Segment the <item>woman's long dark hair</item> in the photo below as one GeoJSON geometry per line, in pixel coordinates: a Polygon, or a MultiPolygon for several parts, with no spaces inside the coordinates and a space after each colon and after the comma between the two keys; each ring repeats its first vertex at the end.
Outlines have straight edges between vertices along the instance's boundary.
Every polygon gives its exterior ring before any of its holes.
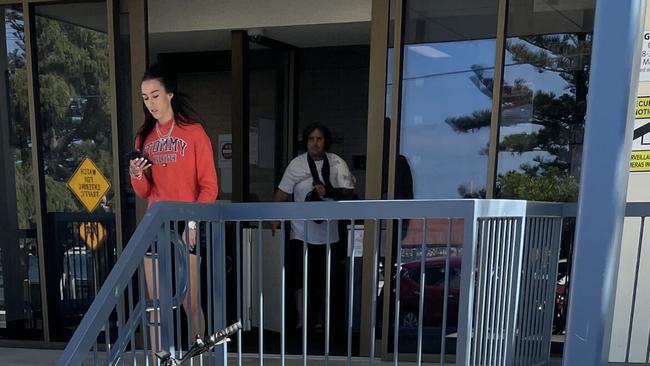
{"type": "MultiPolygon", "coordinates": [[[[150,80],[157,80],[164,86],[166,93],[173,93],[173,97],[171,100],[171,106],[173,113],[175,123],[179,125],[188,125],[198,123],[188,112],[193,112],[193,108],[190,108],[186,100],[186,96],[178,91],[176,81],[170,74],[166,73],[160,65],[154,64],[147,69],[142,78],[142,82],[150,80]]],[[[139,137],[139,145],[138,149],[142,152],[144,147],[144,143],[146,139],[156,126],[157,121],[143,102],[144,122],[135,137],[139,137]]]]}

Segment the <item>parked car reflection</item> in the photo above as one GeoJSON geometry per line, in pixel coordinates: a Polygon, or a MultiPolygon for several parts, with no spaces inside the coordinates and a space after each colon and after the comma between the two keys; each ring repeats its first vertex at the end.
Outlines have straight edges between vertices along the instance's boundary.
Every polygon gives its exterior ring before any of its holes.
{"type": "MultiPolygon", "coordinates": [[[[445,294],[445,275],[446,257],[437,257],[425,260],[424,308],[423,315],[423,326],[430,326],[441,327],[443,322],[443,309],[445,294]]],[[[421,265],[419,261],[403,264],[400,274],[400,297],[401,301],[399,321],[401,327],[417,327],[419,319],[419,307],[421,272],[421,265]]],[[[457,327],[460,284],[461,257],[452,257],[449,261],[449,272],[447,315],[447,327],[457,327]]]]}

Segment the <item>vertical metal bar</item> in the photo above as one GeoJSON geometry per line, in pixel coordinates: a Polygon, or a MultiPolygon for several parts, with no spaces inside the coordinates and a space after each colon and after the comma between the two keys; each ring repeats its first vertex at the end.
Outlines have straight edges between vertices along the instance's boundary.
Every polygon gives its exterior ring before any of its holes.
{"type": "Polygon", "coordinates": [[[351,243],[349,251],[349,268],[347,285],[348,285],[348,314],[347,335],[347,364],[351,366],[352,360],[352,340],[354,301],[354,271],[355,267],[354,263],[355,259],[354,256],[355,234],[355,221],[350,219],[351,227],[351,243]]]}
{"type": "Polygon", "coordinates": [[[426,279],[425,272],[425,251],[427,227],[427,223],[426,218],[422,218],[423,226],[422,239],[420,251],[420,268],[419,291],[418,324],[417,347],[417,364],[418,366],[422,364],[422,349],[423,317],[424,299],[425,283],[426,279]]]}
{"type": "Polygon", "coordinates": [[[259,365],[263,366],[264,360],[263,361],[264,353],[264,282],[263,284],[264,276],[263,271],[264,267],[263,262],[263,248],[262,225],[262,221],[258,221],[258,290],[259,312],[259,332],[258,336],[259,346],[259,365]]]}
{"type": "MultiPolygon", "coordinates": [[[[133,289],[132,285],[133,279],[131,278],[129,282],[128,288],[127,290],[128,294],[129,310],[129,316],[130,318],[135,316],[134,311],[134,302],[133,289]]],[[[135,334],[136,328],[134,325],[131,332],[130,343],[132,359],[134,360],[133,364],[135,364],[136,357],[135,348],[135,334]]],[[[144,332],[144,328],[141,330],[144,332]]]]}
{"type": "MultiPolygon", "coordinates": [[[[196,224],[195,236],[195,250],[197,262],[196,274],[197,278],[197,303],[198,311],[202,313],[203,309],[202,310],[201,281],[201,262],[202,260],[201,245],[200,241],[201,237],[200,233],[201,231],[201,224],[199,220],[195,220],[196,224]]],[[[201,337],[205,337],[207,334],[201,334],[200,331],[201,325],[197,323],[193,325],[195,327],[193,336],[196,336],[196,334],[200,334],[201,337]]],[[[192,274],[190,268],[188,267],[188,278],[191,288],[191,278],[192,274]]],[[[200,365],[203,365],[204,354],[200,354],[200,365]]],[[[194,320],[191,322],[194,323],[194,320]]]]}
{"type": "Polygon", "coordinates": [[[541,218],[542,223],[541,238],[538,244],[538,248],[539,258],[537,262],[538,267],[537,272],[537,278],[535,282],[536,304],[534,311],[534,339],[532,357],[532,362],[536,362],[538,358],[539,349],[541,339],[540,338],[540,308],[543,309],[544,289],[544,275],[546,271],[544,267],[544,247],[547,240],[548,232],[548,218],[541,218]]]}
{"type": "Polygon", "coordinates": [[[484,322],[487,306],[487,299],[488,291],[487,286],[488,282],[490,243],[490,236],[492,235],[493,227],[493,220],[488,218],[484,220],[484,234],[480,249],[481,253],[478,259],[480,268],[479,281],[479,294],[480,298],[476,305],[477,309],[476,326],[476,345],[474,351],[474,364],[481,364],[483,361],[482,356],[484,340],[486,336],[486,327],[484,322]]]}
{"type": "Polygon", "coordinates": [[[95,365],[99,365],[97,350],[98,346],[97,336],[95,339],[95,344],[93,348],[92,347],[93,353],[94,366],[95,365]]]}
{"type": "Polygon", "coordinates": [[[107,318],[106,320],[105,327],[105,352],[107,356],[106,364],[109,365],[111,364],[110,360],[111,346],[111,342],[110,321],[110,316],[112,315],[112,311],[107,318]]]}
{"type": "MultiPolygon", "coordinates": [[[[185,298],[188,299],[186,313],[187,311],[187,330],[186,337],[188,346],[192,344],[194,340],[194,336],[192,333],[192,327],[193,321],[192,316],[193,312],[192,299],[194,295],[192,290],[191,281],[191,262],[189,250],[189,233],[188,220],[183,221],[184,228],[182,234],[182,239],[186,245],[188,251],[186,256],[184,256],[185,261],[185,265],[188,282],[187,293],[185,294],[185,298]]],[[[194,359],[190,360],[190,365],[193,366],[193,360],[194,359]]]]}
{"type": "MultiPolygon", "coordinates": [[[[210,221],[211,230],[210,237],[211,245],[207,246],[210,252],[209,259],[210,260],[209,265],[210,270],[207,271],[211,274],[212,286],[210,289],[212,296],[208,296],[212,305],[212,311],[209,312],[208,317],[209,317],[208,324],[210,334],[214,334],[219,329],[217,322],[217,309],[219,306],[219,301],[217,291],[215,291],[218,274],[217,267],[215,264],[216,258],[218,258],[217,250],[215,244],[219,239],[219,230],[217,221],[210,221]]],[[[219,361],[216,350],[213,349],[210,360],[211,364],[217,365],[219,361]]]]}
{"type": "Polygon", "coordinates": [[[533,326],[535,302],[536,302],[535,293],[536,274],[538,270],[538,264],[539,262],[537,246],[540,240],[540,234],[542,230],[540,218],[534,218],[534,225],[535,229],[532,233],[532,240],[530,244],[530,255],[532,260],[530,264],[529,283],[527,287],[528,291],[527,298],[527,305],[523,310],[523,312],[526,316],[526,347],[524,357],[525,362],[531,362],[532,354],[534,331],[533,326]]]}
{"type": "Polygon", "coordinates": [[[618,271],[631,151],[635,98],[637,94],[641,46],[646,6],[646,0],[596,1],[592,58],[589,82],[589,94],[587,100],[587,114],[581,182],[587,182],[580,187],[575,250],[574,254],[564,360],[564,365],[597,365],[607,362],[610,350],[610,341],[616,281],[618,271]],[[593,274],[597,272],[603,281],[594,281],[593,274]]]}
{"type": "Polygon", "coordinates": [[[307,366],[307,338],[308,316],[308,309],[307,305],[308,299],[308,239],[308,220],[303,220],[304,229],[303,252],[303,270],[302,305],[303,314],[302,317],[302,356],[303,366],[307,366]]]}
{"type": "Polygon", "coordinates": [[[513,358],[515,346],[514,340],[515,338],[517,319],[517,305],[520,300],[520,279],[522,258],[523,236],[526,228],[524,216],[514,219],[517,226],[513,264],[512,269],[515,274],[515,281],[513,281],[511,288],[513,292],[511,296],[511,303],[508,311],[512,318],[512,325],[509,325],[506,332],[506,340],[507,344],[506,349],[506,365],[514,365],[514,360],[513,358]]]}
{"type": "Polygon", "coordinates": [[[450,267],[451,250],[452,228],[453,219],[448,219],[448,228],[446,249],[445,268],[445,272],[443,297],[443,304],[441,334],[440,357],[440,365],[445,366],[446,348],[447,323],[448,309],[448,300],[451,295],[449,286],[450,274],[449,275],[450,267]]]}
{"type": "Polygon", "coordinates": [[[520,356],[524,362],[528,358],[530,342],[529,340],[531,332],[530,325],[530,310],[533,305],[531,300],[532,296],[532,290],[531,290],[534,273],[535,272],[534,267],[536,260],[534,260],[535,250],[535,245],[538,229],[538,218],[529,218],[530,228],[525,234],[527,238],[524,244],[526,247],[526,256],[524,260],[526,264],[526,268],[520,312],[522,328],[520,333],[521,351],[520,356]]]}
{"type": "Polygon", "coordinates": [[[474,330],[475,318],[474,309],[477,281],[476,277],[477,241],[479,237],[479,226],[480,222],[477,216],[477,209],[478,203],[475,201],[469,201],[462,206],[463,210],[462,218],[463,222],[463,238],[462,253],[460,298],[458,322],[458,335],[456,351],[456,364],[466,366],[470,364],[472,355],[472,336],[476,337],[474,330]]]}
{"type": "Polygon", "coordinates": [[[153,323],[154,331],[154,338],[152,341],[152,350],[154,353],[161,350],[160,333],[161,329],[160,324],[160,317],[159,310],[160,306],[159,301],[160,297],[158,279],[158,270],[160,261],[160,257],[158,247],[161,238],[160,238],[159,234],[152,245],[152,271],[153,289],[152,300],[154,325],[153,323]]]}
{"type": "Polygon", "coordinates": [[[146,309],[146,305],[147,299],[145,294],[145,290],[146,284],[144,273],[144,261],[140,263],[138,271],[138,279],[139,301],[139,307],[141,310],[141,330],[145,360],[145,365],[149,366],[149,352],[148,343],[149,324],[148,315],[146,309]]]}
{"type": "MultiPolygon", "coordinates": [[[[219,296],[219,303],[220,305],[219,310],[214,316],[218,315],[218,321],[219,329],[222,329],[226,327],[226,309],[227,305],[226,294],[226,275],[227,275],[225,259],[226,259],[226,238],[225,221],[221,220],[219,223],[219,232],[217,245],[215,251],[218,255],[218,261],[216,266],[219,276],[215,279],[218,286],[215,291],[219,296]]],[[[222,344],[219,350],[221,354],[218,359],[217,365],[223,366],[227,365],[228,344],[227,342],[222,344]]]]}
{"type": "Polygon", "coordinates": [[[329,363],[330,333],[330,306],[331,284],[331,245],[330,230],[331,220],[327,220],[326,247],[326,282],[325,289],[326,293],[325,298],[325,364],[328,365],[329,363]]]}
{"type": "Polygon", "coordinates": [[[494,317],[494,327],[496,330],[496,338],[493,345],[493,354],[494,364],[500,364],[501,360],[499,352],[501,343],[505,335],[505,333],[501,323],[501,317],[506,299],[504,293],[504,287],[505,279],[507,275],[507,271],[505,263],[505,258],[508,251],[507,232],[510,218],[503,218],[501,223],[499,244],[498,269],[497,294],[498,294],[497,299],[496,311],[494,317]]]}
{"type": "Polygon", "coordinates": [[[628,363],[629,361],[630,349],[630,345],[632,341],[632,333],[633,329],[636,306],[636,301],[639,277],[640,264],[642,256],[643,242],[645,231],[645,217],[641,217],[641,225],[638,244],[637,245],[637,255],[635,267],[634,283],[633,286],[631,303],[630,316],[629,326],[627,338],[627,342],[625,362],[628,363]]]}
{"type": "Polygon", "coordinates": [[[497,258],[496,265],[496,272],[497,280],[495,284],[496,299],[495,304],[495,311],[493,317],[494,338],[491,351],[491,356],[494,365],[498,365],[500,363],[499,346],[504,336],[504,333],[500,323],[502,309],[503,309],[505,298],[503,289],[505,276],[504,260],[507,250],[507,228],[510,218],[501,218],[500,221],[497,258]]]}
{"type": "Polygon", "coordinates": [[[174,354],[173,343],[172,309],[171,304],[172,297],[171,278],[172,273],[171,262],[171,254],[170,221],[165,221],[162,226],[162,244],[159,240],[159,245],[160,263],[159,288],[160,286],[160,309],[161,349],[168,350],[174,354]]]}
{"type": "Polygon", "coordinates": [[[541,243],[543,239],[545,228],[545,223],[543,218],[537,218],[539,224],[535,241],[533,244],[533,251],[535,258],[532,274],[531,285],[530,287],[531,293],[532,306],[525,311],[529,311],[529,323],[530,321],[529,330],[530,331],[529,338],[529,347],[527,355],[527,362],[533,362],[535,357],[536,339],[536,330],[537,311],[539,304],[539,275],[541,268],[542,253],[541,252],[541,243]]]}
{"type": "MultiPolygon", "coordinates": [[[[286,340],[286,329],[285,325],[286,319],[286,270],[285,266],[286,246],[285,239],[286,241],[285,225],[285,221],[282,219],[280,227],[281,232],[280,233],[281,237],[280,241],[281,251],[281,358],[280,362],[281,366],[285,366],[286,340]]],[[[240,364],[237,366],[241,366],[241,356],[240,359],[240,364]]],[[[241,336],[237,338],[241,340],[241,336]]]]}
{"type": "Polygon", "coordinates": [[[506,244],[506,253],[503,264],[505,275],[503,281],[504,285],[504,303],[501,309],[499,324],[499,328],[501,332],[502,337],[499,343],[498,354],[500,360],[500,364],[505,366],[505,347],[507,331],[508,318],[510,314],[508,312],[511,300],[510,298],[511,292],[510,290],[513,276],[514,275],[511,264],[511,260],[513,257],[513,226],[514,222],[511,218],[507,224],[507,229],[505,242],[506,244]]]}
{"type": "MultiPolygon", "coordinates": [[[[181,323],[181,308],[180,304],[177,304],[175,320],[176,320],[176,327],[175,331],[176,335],[176,341],[178,352],[179,357],[183,356],[182,338],[181,323]]],[[[173,229],[174,243],[173,247],[177,245],[178,242],[181,238],[181,234],[179,234],[179,222],[175,220],[173,229]]],[[[182,268],[180,265],[180,261],[182,260],[183,256],[174,256],[175,269],[182,268]]],[[[175,276],[176,282],[176,292],[180,294],[180,277],[178,274],[175,276]]],[[[192,286],[190,281],[189,276],[188,277],[188,285],[192,286]]],[[[180,250],[186,250],[182,246],[180,250]]],[[[189,255],[189,252],[184,254],[189,255]]],[[[189,269],[188,272],[189,275],[189,269]]]]}
{"type": "MultiPolygon", "coordinates": [[[[240,323],[242,320],[242,295],[241,290],[242,282],[241,275],[242,277],[241,265],[242,261],[241,254],[241,221],[236,221],[235,229],[236,231],[236,243],[235,241],[236,249],[236,296],[237,306],[236,310],[237,314],[237,319],[240,323]]],[[[243,331],[239,329],[237,339],[237,365],[242,366],[242,359],[243,331]]],[[[284,225],[284,222],[281,223],[284,225]]]]}
{"type": "MultiPolygon", "coordinates": [[[[213,248],[212,255],[212,275],[214,286],[212,294],[213,298],[214,310],[213,319],[214,325],[214,329],[218,330],[225,328],[225,312],[226,300],[225,277],[226,273],[225,268],[225,225],[224,221],[216,221],[212,223],[212,244],[213,248]]],[[[227,364],[227,352],[226,343],[214,348],[212,361],[214,364],[222,366],[227,364]]]]}
{"type": "Polygon", "coordinates": [[[538,311],[536,311],[536,334],[535,357],[535,362],[540,362],[541,354],[543,349],[544,319],[544,315],[549,307],[554,308],[546,302],[547,296],[548,282],[552,280],[549,277],[550,268],[548,248],[550,242],[553,234],[552,232],[551,219],[547,217],[544,220],[544,238],[540,245],[541,245],[540,252],[541,257],[540,260],[540,275],[543,276],[539,279],[538,290],[539,295],[538,300],[540,305],[537,307],[538,311]]]}
{"type": "Polygon", "coordinates": [[[546,309],[545,313],[544,328],[544,348],[542,351],[543,361],[548,362],[550,358],[550,351],[552,339],[552,333],[555,303],[556,287],[561,240],[562,218],[557,217],[553,219],[553,224],[552,228],[553,234],[550,244],[551,248],[550,252],[549,267],[549,280],[547,284],[547,290],[546,303],[550,305],[550,309],[546,309]]]}
{"type": "MultiPolygon", "coordinates": [[[[500,353],[503,361],[502,365],[506,365],[505,361],[507,356],[506,354],[507,332],[510,321],[511,314],[509,312],[512,302],[512,286],[515,276],[523,276],[524,270],[519,273],[514,272],[512,264],[513,264],[515,240],[516,220],[509,220],[507,239],[508,250],[505,265],[507,269],[507,276],[505,286],[505,291],[506,301],[502,316],[502,326],[504,337],[500,346],[500,353]]],[[[517,324],[514,325],[520,333],[520,330],[517,324]]],[[[519,309],[516,305],[515,309],[519,309]]],[[[518,337],[516,333],[514,337],[518,337]]]]}
{"type": "MultiPolygon", "coordinates": [[[[528,292],[527,288],[528,278],[530,270],[530,254],[531,234],[532,223],[531,218],[524,218],[529,224],[525,234],[523,253],[522,287],[522,299],[518,305],[518,310],[520,315],[516,325],[519,331],[515,341],[516,349],[515,362],[519,362],[522,358],[524,345],[523,340],[525,334],[524,323],[525,315],[523,311],[527,297],[528,292]]],[[[509,313],[507,317],[511,317],[509,313]]]]}
{"type": "Polygon", "coordinates": [[[402,272],[401,274],[402,258],[402,229],[403,222],[401,218],[397,220],[398,226],[397,249],[395,271],[395,294],[394,317],[394,322],[393,324],[394,328],[393,351],[394,366],[398,366],[399,362],[399,332],[400,324],[399,320],[400,310],[400,302],[401,280],[402,272]]]}
{"type": "Polygon", "coordinates": [[[506,338],[508,334],[507,330],[508,318],[510,315],[508,311],[511,301],[510,297],[512,293],[510,289],[512,285],[512,270],[513,246],[512,244],[514,236],[512,232],[516,221],[510,217],[506,226],[505,239],[504,238],[505,249],[503,261],[503,294],[504,298],[501,307],[501,312],[499,315],[499,327],[501,334],[501,338],[499,342],[499,357],[501,365],[505,365],[505,346],[507,341],[506,338]]]}
{"type": "MultiPolygon", "coordinates": [[[[483,333],[483,325],[482,321],[485,307],[485,282],[487,262],[485,259],[487,257],[488,239],[489,233],[491,229],[491,222],[487,219],[480,219],[480,235],[479,256],[473,261],[478,261],[478,279],[477,300],[474,304],[474,322],[473,327],[468,330],[473,331],[471,364],[474,365],[480,362],[479,355],[483,333]]],[[[474,276],[474,268],[469,275],[474,276]]],[[[470,264],[474,267],[475,263],[470,264]]]]}
{"type": "MultiPolygon", "coordinates": [[[[209,220],[206,224],[206,259],[207,271],[206,269],[207,281],[206,286],[208,290],[206,297],[207,297],[207,322],[206,327],[208,336],[215,333],[212,328],[213,324],[212,319],[215,305],[213,301],[213,297],[211,294],[214,288],[214,279],[212,271],[213,266],[212,259],[213,245],[214,247],[213,236],[213,228],[214,222],[209,220]]],[[[211,365],[214,361],[215,353],[213,350],[207,357],[211,365]]]]}
{"type": "Polygon", "coordinates": [[[486,358],[490,364],[494,364],[493,355],[495,339],[497,335],[497,331],[495,328],[495,314],[499,299],[497,289],[499,280],[498,273],[498,262],[501,249],[501,234],[503,218],[498,218],[494,220],[496,225],[492,245],[492,250],[490,266],[491,273],[490,282],[490,301],[487,303],[490,308],[487,321],[489,330],[489,336],[487,340],[486,358]]]}
{"type": "Polygon", "coordinates": [[[380,238],[381,221],[375,219],[374,222],[373,254],[373,265],[372,286],[371,328],[370,351],[370,365],[374,365],[375,360],[376,328],[377,306],[377,278],[379,254],[380,238]]]}
{"type": "Polygon", "coordinates": [[[481,320],[483,327],[483,333],[479,350],[479,363],[488,363],[487,357],[489,342],[492,330],[489,324],[489,320],[492,307],[492,283],[494,278],[493,265],[495,246],[494,244],[496,235],[497,225],[498,219],[494,218],[490,220],[490,231],[488,237],[488,241],[486,244],[486,258],[482,259],[482,260],[486,261],[486,275],[484,288],[486,292],[485,297],[484,311],[481,320]]]}

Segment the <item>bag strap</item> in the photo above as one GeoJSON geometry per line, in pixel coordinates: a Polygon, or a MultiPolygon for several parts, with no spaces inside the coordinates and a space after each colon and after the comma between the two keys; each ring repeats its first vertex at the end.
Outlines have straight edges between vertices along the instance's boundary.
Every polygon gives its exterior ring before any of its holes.
{"type": "Polygon", "coordinates": [[[323,156],[323,165],[321,170],[324,182],[325,183],[321,182],[315,163],[311,156],[307,152],[307,158],[309,167],[313,180],[313,185],[320,184],[324,185],[326,189],[326,193],[324,197],[334,199],[336,199],[336,191],[332,185],[330,181],[330,166],[328,158],[326,152],[323,156]]]}

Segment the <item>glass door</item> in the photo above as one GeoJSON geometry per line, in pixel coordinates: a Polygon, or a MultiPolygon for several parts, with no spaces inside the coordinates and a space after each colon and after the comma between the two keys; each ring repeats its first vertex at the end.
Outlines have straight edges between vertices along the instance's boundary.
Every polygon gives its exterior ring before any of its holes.
{"type": "Polygon", "coordinates": [[[291,62],[297,49],[291,46],[264,36],[249,36],[249,91],[250,95],[249,114],[249,201],[272,201],[275,190],[282,176],[284,168],[293,156],[289,141],[294,140],[296,135],[293,130],[292,110],[295,101],[291,99],[293,86],[291,82],[295,68],[291,62]]]}
{"type": "Polygon", "coordinates": [[[33,183],[36,179],[33,175],[32,155],[28,107],[27,77],[24,22],[22,6],[0,6],[4,24],[0,31],[0,146],[2,153],[0,163],[0,223],[3,238],[0,242],[0,338],[43,340],[43,319],[39,259],[36,230],[36,201],[34,197],[33,183]]]}
{"type": "Polygon", "coordinates": [[[51,341],[66,341],[75,330],[116,260],[117,248],[115,214],[118,210],[114,187],[120,186],[114,179],[112,135],[112,106],[110,73],[109,38],[106,1],[96,2],[43,4],[32,5],[32,40],[34,59],[36,120],[40,143],[40,168],[44,181],[43,201],[44,241],[46,260],[47,296],[51,341]]]}

